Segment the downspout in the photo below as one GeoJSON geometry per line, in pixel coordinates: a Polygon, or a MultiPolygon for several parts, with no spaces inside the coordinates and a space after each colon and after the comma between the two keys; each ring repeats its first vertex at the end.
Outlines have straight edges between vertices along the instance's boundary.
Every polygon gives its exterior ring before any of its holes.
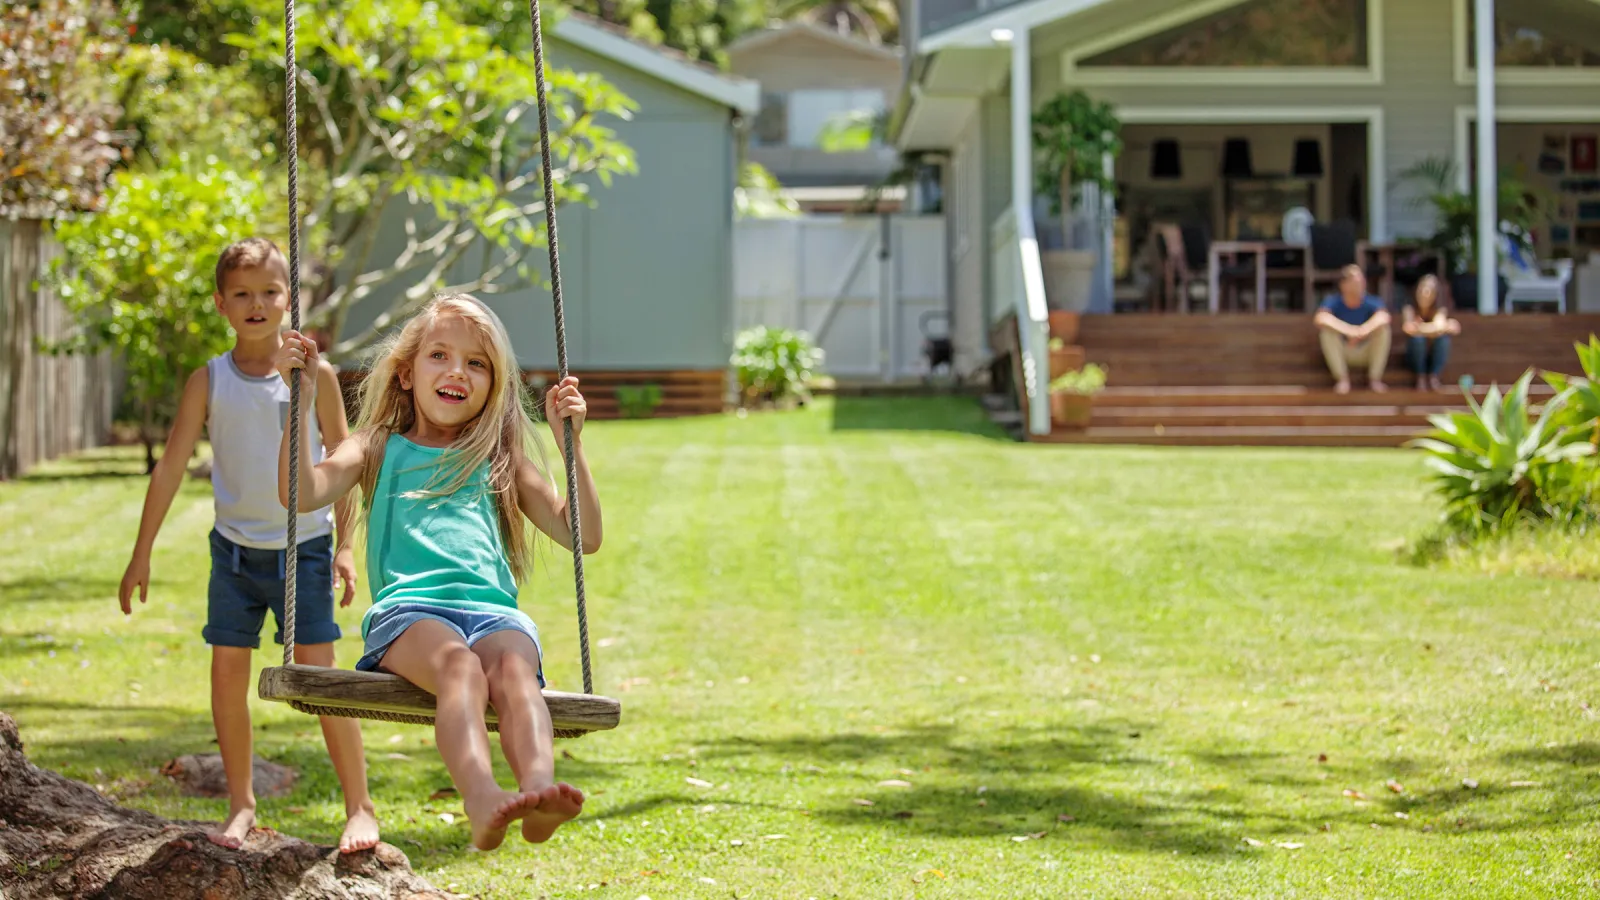
{"type": "Polygon", "coordinates": [[[1494,0],[1475,0],[1475,37],[1477,80],[1477,109],[1478,279],[1478,302],[1480,314],[1495,314],[1499,309],[1498,286],[1498,208],[1497,123],[1495,105],[1495,35],[1494,0]]]}
{"type": "Polygon", "coordinates": [[[1011,200],[1021,260],[1022,290],[1015,299],[1026,404],[1025,414],[1029,432],[1036,435],[1049,435],[1051,428],[1048,391],[1048,316],[1040,257],[1033,215],[1033,153],[1031,121],[1032,98],[1030,34],[1025,26],[1013,32],[996,32],[996,41],[1009,39],[1011,48],[1011,111],[1012,193],[1011,200]]]}

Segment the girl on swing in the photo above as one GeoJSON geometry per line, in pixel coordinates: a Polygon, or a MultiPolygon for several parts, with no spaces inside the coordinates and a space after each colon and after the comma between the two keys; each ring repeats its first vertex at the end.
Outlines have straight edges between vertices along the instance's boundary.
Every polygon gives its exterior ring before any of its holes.
{"type": "MultiPolygon", "coordinates": [[[[547,470],[506,329],[494,313],[470,295],[448,295],[435,298],[382,347],[362,388],[356,429],[321,463],[313,464],[304,432],[300,444],[298,507],[303,511],[327,507],[360,485],[364,502],[368,578],[374,601],[361,623],[365,649],[355,668],[396,674],[437,696],[435,740],[470,820],[472,846],[485,851],[499,846],[512,822],[520,820],[524,839],[540,843],[581,812],[585,796],[572,785],[554,782],[551,721],[542,694],[541,649],[536,625],[517,605],[518,585],[532,570],[531,546],[522,517],[570,551],[573,537],[567,504],[543,474],[547,470]],[[489,701],[498,713],[502,748],[517,781],[515,791],[503,790],[493,777],[484,711],[489,701]]],[[[559,419],[571,419],[586,553],[598,551],[602,532],[598,495],[578,439],[587,405],[570,376],[545,394],[544,415],[559,437],[559,419]]],[[[289,331],[275,364],[286,381],[301,372],[302,431],[314,411],[318,347],[301,333],[289,331]]],[[[289,430],[285,427],[278,468],[279,501],[288,504],[289,430]]]]}

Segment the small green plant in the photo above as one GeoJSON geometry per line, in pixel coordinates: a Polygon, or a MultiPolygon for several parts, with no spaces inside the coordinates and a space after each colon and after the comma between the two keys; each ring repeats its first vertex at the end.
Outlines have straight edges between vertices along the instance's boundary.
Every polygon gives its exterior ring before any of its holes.
{"type": "Polygon", "coordinates": [[[794,400],[804,403],[810,399],[809,385],[822,361],[824,352],[814,344],[809,334],[789,329],[757,325],[736,335],[734,351],[730,363],[735,368],[742,396],[747,400],[761,400],[778,403],[794,400]]]}
{"type": "Polygon", "coordinates": [[[1039,157],[1036,191],[1051,198],[1053,215],[1063,212],[1071,202],[1071,186],[1076,183],[1096,184],[1109,193],[1116,188],[1115,179],[1106,174],[1103,161],[1105,155],[1117,156],[1122,151],[1121,124],[1110,104],[1095,101],[1080,89],[1055,95],[1034,114],[1032,125],[1034,148],[1039,157]]]}
{"type": "Polygon", "coordinates": [[[1544,380],[1559,393],[1570,393],[1570,398],[1559,414],[1558,421],[1562,426],[1584,430],[1589,436],[1592,443],[1600,443],[1600,339],[1591,334],[1588,345],[1580,343],[1575,345],[1584,377],[1575,377],[1557,373],[1545,373],[1544,380]]]}
{"type": "Polygon", "coordinates": [[[621,413],[624,418],[648,418],[661,403],[663,395],[660,385],[653,383],[641,385],[619,385],[615,391],[621,413]]]}
{"type": "Polygon", "coordinates": [[[1548,400],[1537,419],[1532,419],[1527,396],[1533,373],[1528,371],[1503,397],[1497,385],[1491,388],[1481,406],[1469,393],[1470,412],[1454,412],[1429,416],[1435,430],[1411,444],[1426,452],[1436,488],[1445,501],[1444,525],[1462,536],[1477,536],[1509,529],[1524,521],[1574,522],[1595,517],[1593,467],[1588,463],[1596,451],[1584,430],[1561,425],[1562,413],[1573,394],[1569,389],[1548,400]]]}
{"type": "Polygon", "coordinates": [[[1060,393],[1066,394],[1089,395],[1097,394],[1105,387],[1107,380],[1107,370],[1098,364],[1089,363],[1079,369],[1063,373],[1049,382],[1049,392],[1053,394],[1060,393]]]}

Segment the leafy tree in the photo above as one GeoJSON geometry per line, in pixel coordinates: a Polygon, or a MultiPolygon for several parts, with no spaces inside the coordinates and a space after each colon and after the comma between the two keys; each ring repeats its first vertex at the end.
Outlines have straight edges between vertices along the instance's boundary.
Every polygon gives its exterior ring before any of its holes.
{"type": "MultiPolygon", "coordinates": [[[[493,29],[464,21],[443,4],[413,0],[357,0],[314,10],[298,21],[302,230],[309,259],[307,320],[334,336],[331,359],[349,358],[440,290],[490,294],[524,287],[538,277],[528,254],[545,244],[544,199],[537,127],[537,96],[532,58],[506,50],[493,29]],[[409,284],[366,331],[342,334],[351,305],[403,275],[409,284]],[[403,222],[405,245],[395,259],[375,256],[381,223],[392,216],[403,222]]],[[[615,175],[637,171],[632,150],[617,139],[605,118],[629,116],[635,104],[597,75],[546,67],[556,202],[591,202],[590,176],[607,186],[615,175]]],[[[259,83],[282,85],[283,33],[281,17],[259,19],[253,31],[228,37],[245,52],[259,83]]]]}
{"type": "Polygon", "coordinates": [[[120,128],[129,135],[127,156],[155,166],[168,165],[184,155],[200,157],[211,155],[240,164],[261,166],[276,160],[280,138],[273,126],[274,119],[259,86],[251,83],[246,72],[234,67],[213,65],[181,49],[164,45],[134,45],[109,69],[109,81],[124,110],[120,128]]]}
{"type": "Polygon", "coordinates": [[[893,0],[773,0],[772,13],[775,17],[786,21],[799,20],[811,22],[874,43],[896,43],[899,38],[900,17],[898,3],[893,0]]]}
{"type": "Polygon", "coordinates": [[[216,162],[181,158],[175,166],[151,172],[127,171],[116,174],[105,211],[60,222],[56,232],[65,252],[54,271],[60,298],[81,327],[73,341],[51,348],[59,352],[114,350],[125,367],[131,401],[141,412],[147,467],[155,465],[153,448],[189,373],[229,345],[229,327],[212,304],[214,260],[238,236],[261,233],[268,196],[257,175],[235,171],[216,162]]]}
{"type": "Polygon", "coordinates": [[[127,27],[112,0],[41,0],[35,3],[13,5],[0,14],[0,206],[21,209],[42,217],[61,211],[97,209],[103,201],[106,181],[120,156],[112,131],[119,110],[105,98],[99,72],[126,49],[127,27]]]}

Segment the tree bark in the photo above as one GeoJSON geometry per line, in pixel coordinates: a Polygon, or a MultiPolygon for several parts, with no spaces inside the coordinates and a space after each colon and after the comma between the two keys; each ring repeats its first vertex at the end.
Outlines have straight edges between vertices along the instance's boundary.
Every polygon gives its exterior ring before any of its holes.
{"type": "Polygon", "coordinates": [[[452,900],[453,895],[437,889],[412,873],[404,853],[385,843],[371,850],[342,856],[334,846],[315,845],[265,829],[254,831],[243,848],[229,851],[206,840],[206,823],[168,820],[147,812],[121,808],[86,785],[34,766],[26,759],[15,720],[0,711],[0,896],[10,900],[61,898],[68,900],[409,900],[452,900]]]}

